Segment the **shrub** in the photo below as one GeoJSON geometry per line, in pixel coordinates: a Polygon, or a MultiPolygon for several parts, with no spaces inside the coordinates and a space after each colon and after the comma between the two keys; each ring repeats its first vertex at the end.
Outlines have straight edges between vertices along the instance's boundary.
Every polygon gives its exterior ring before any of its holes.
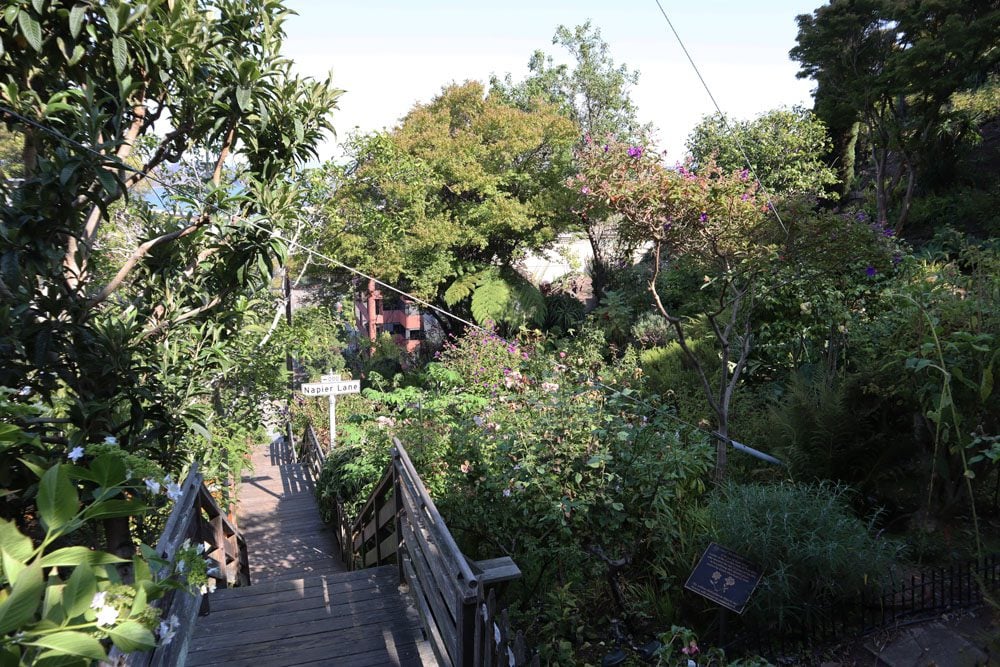
{"type": "Polygon", "coordinates": [[[783,483],[776,485],[731,485],[723,488],[709,501],[708,508],[714,540],[762,566],[764,576],[750,600],[746,613],[750,619],[764,625],[784,626],[800,617],[806,604],[839,601],[859,592],[866,583],[887,575],[899,550],[893,543],[873,537],[867,525],[852,514],[848,502],[848,487],[783,483]]]}

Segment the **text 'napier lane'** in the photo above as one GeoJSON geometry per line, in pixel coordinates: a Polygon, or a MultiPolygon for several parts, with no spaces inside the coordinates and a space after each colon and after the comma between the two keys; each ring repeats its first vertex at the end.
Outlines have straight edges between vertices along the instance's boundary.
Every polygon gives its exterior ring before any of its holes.
{"type": "Polygon", "coordinates": [[[308,396],[312,396],[335,395],[353,393],[359,393],[360,389],[360,380],[346,380],[330,383],[303,383],[301,386],[301,392],[308,396]]]}

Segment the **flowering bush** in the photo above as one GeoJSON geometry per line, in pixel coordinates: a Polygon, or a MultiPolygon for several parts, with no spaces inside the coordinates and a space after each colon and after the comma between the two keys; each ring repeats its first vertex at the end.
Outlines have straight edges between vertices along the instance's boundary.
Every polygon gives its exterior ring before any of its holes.
{"type": "Polygon", "coordinates": [[[404,385],[389,391],[365,390],[366,407],[348,420],[359,431],[350,444],[329,458],[320,483],[327,503],[338,494],[352,507],[360,504],[387,464],[391,435],[398,436],[408,449],[416,467],[464,552],[474,559],[511,555],[525,574],[513,592],[520,609],[546,646],[586,638],[577,631],[616,611],[607,608],[606,564],[595,552],[630,558],[633,565],[623,574],[633,582],[647,583],[668,598],[688,564],[693,535],[700,525],[695,509],[711,462],[710,449],[703,435],[679,429],[660,405],[638,402],[630,383],[641,383],[635,353],[613,366],[604,366],[601,347],[586,337],[552,353],[529,343],[511,345],[492,335],[477,333],[455,343],[420,379],[420,385],[404,385]],[[462,384],[460,372],[470,372],[470,384],[462,384]]]}

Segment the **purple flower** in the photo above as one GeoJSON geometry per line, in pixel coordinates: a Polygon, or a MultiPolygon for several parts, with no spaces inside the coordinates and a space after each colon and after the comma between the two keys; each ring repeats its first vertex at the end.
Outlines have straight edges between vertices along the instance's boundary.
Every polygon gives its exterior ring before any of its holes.
{"type": "Polygon", "coordinates": [[[865,270],[866,275],[869,277],[873,277],[877,274],[877,270],[874,266],[870,265],[868,265],[865,270]]]}
{"type": "Polygon", "coordinates": [[[747,179],[749,175],[749,170],[745,168],[740,172],[739,176],[741,180],[747,180],[747,179]]]}
{"type": "Polygon", "coordinates": [[[863,221],[867,220],[867,216],[863,211],[859,211],[856,215],[856,220],[860,222],[865,222],[863,221]]]}
{"type": "Polygon", "coordinates": [[[699,222],[703,222],[701,223],[707,222],[708,218],[707,214],[706,212],[702,212],[699,217],[699,222]]]}
{"type": "Polygon", "coordinates": [[[628,149],[627,153],[629,157],[635,158],[639,158],[643,152],[643,148],[639,146],[633,146],[628,149]]]}
{"type": "Polygon", "coordinates": [[[898,266],[902,261],[902,256],[899,254],[894,254],[892,258],[892,262],[893,266],[898,266]]]}
{"type": "Polygon", "coordinates": [[[882,235],[887,238],[892,238],[895,234],[893,229],[889,228],[886,228],[882,230],[882,235]]]}
{"type": "Polygon", "coordinates": [[[745,193],[741,196],[741,200],[745,202],[749,200],[749,194],[745,193]]]}
{"type": "Polygon", "coordinates": [[[585,194],[590,194],[591,191],[589,187],[585,186],[581,188],[581,193],[587,195],[585,194]]]}
{"type": "Polygon", "coordinates": [[[604,152],[607,153],[609,150],[609,146],[608,144],[604,144],[603,147],[604,152]]]}

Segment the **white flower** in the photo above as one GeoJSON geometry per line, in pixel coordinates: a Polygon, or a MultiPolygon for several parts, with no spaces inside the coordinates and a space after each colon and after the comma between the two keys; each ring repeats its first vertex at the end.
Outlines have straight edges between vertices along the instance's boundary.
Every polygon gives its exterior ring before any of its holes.
{"type": "Polygon", "coordinates": [[[168,621],[161,621],[158,628],[158,632],[161,641],[161,645],[165,645],[173,639],[180,624],[176,615],[171,615],[168,621]]]}
{"type": "Polygon", "coordinates": [[[159,482],[150,478],[145,478],[144,481],[145,485],[150,492],[154,494],[158,494],[161,490],[161,486],[159,482]]]}
{"type": "Polygon", "coordinates": [[[559,385],[556,383],[547,382],[543,382],[541,385],[541,389],[547,392],[554,392],[559,389],[559,385]]]}
{"type": "Polygon", "coordinates": [[[107,593],[106,591],[102,591],[97,593],[93,596],[92,601],[90,607],[93,609],[99,609],[105,605],[107,593]]]}
{"type": "Polygon", "coordinates": [[[181,489],[179,484],[173,482],[170,475],[165,477],[163,482],[166,490],[166,494],[170,500],[177,501],[181,496],[181,489]]]}
{"type": "Polygon", "coordinates": [[[119,612],[116,608],[109,606],[103,606],[98,612],[96,622],[98,627],[113,625],[119,616],[119,612]]]}
{"type": "Polygon", "coordinates": [[[112,435],[109,435],[104,438],[104,444],[111,445],[117,445],[118,441],[116,437],[112,435]]]}
{"type": "Polygon", "coordinates": [[[182,573],[182,574],[186,571],[187,567],[187,562],[182,559],[177,561],[177,569],[178,573],[182,573]]]}
{"type": "Polygon", "coordinates": [[[217,585],[215,578],[209,578],[206,583],[202,585],[201,590],[201,594],[211,593],[215,593],[217,585]]]}
{"type": "Polygon", "coordinates": [[[395,421],[393,418],[386,416],[380,416],[376,418],[376,422],[380,428],[391,427],[395,425],[395,421]]]}
{"type": "Polygon", "coordinates": [[[84,456],[84,448],[81,446],[77,446],[68,453],[67,458],[71,460],[75,463],[84,456]]]}
{"type": "Polygon", "coordinates": [[[505,488],[502,493],[503,496],[505,497],[509,497],[511,494],[511,489],[507,488],[505,488]]]}
{"type": "Polygon", "coordinates": [[[473,417],[473,421],[476,425],[477,426],[481,428],[483,427],[485,422],[484,422],[483,418],[477,415],[473,417]]]}
{"type": "Polygon", "coordinates": [[[19,390],[18,394],[19,396],[24,397],[30,395],[33,389],[29,386],[24,386],[19,390]]]}

